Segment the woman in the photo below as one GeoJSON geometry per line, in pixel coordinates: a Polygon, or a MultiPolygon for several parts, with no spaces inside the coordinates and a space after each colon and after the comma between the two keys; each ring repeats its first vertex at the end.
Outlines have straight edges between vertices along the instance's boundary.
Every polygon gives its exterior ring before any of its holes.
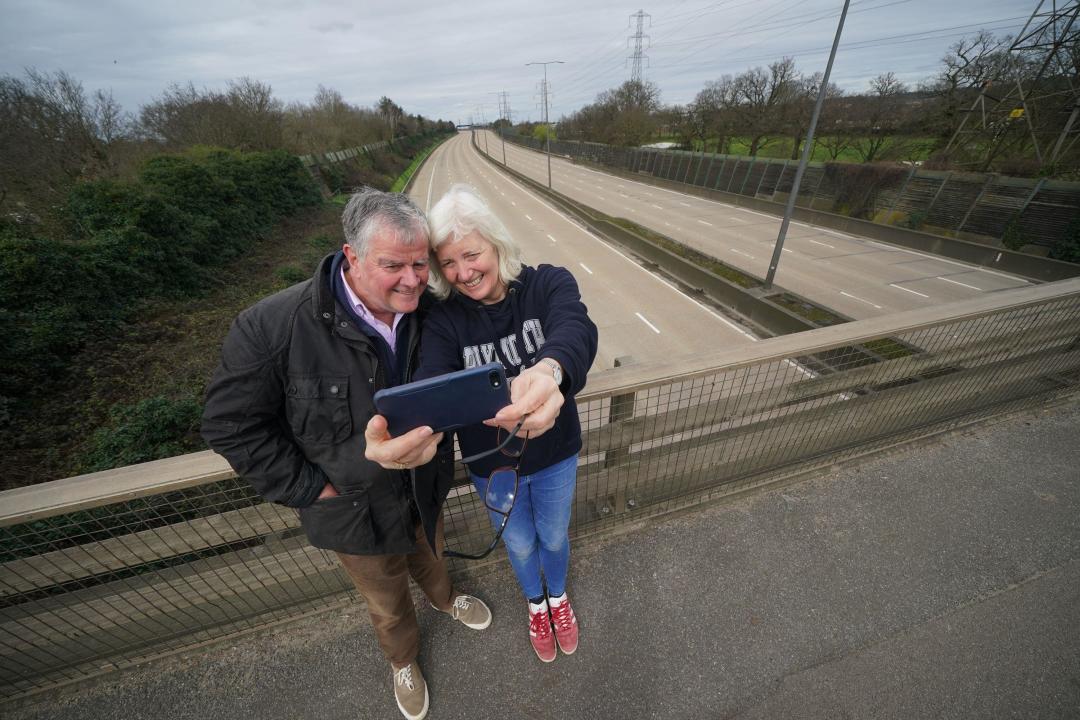
{"type": "MultiPolygon", "coordinates": [[[[582,435],[573,396],[582,389],[597,348],[597,328],[589,318],[573,276],[566,269],[545,264],[535,268],[523,265],[520,251],[505,228],[471,187],[456,184],[429,212],[432,252],[430,287],[444,301],[429,313],[422,334],[419,377],[428,377],[497,360],[507,369],[513,404],[491,420],[457,431],[463,457],[492,449],[521,421],[517,497],[502,537],[516,576],[528,602],[531,643],[541,661],[550,662],[556,658],[556,641],[566,655],[575,652],[578,640],[578,625],[565,590],[569,556],[568,530],[582,435]]],[[[482,497],[490,473],[508,460],[497,453],[472,462],[467,469],[482,497]]],[[[501,525],[503,518],[493,515],[492,521],[501,525]]]]}

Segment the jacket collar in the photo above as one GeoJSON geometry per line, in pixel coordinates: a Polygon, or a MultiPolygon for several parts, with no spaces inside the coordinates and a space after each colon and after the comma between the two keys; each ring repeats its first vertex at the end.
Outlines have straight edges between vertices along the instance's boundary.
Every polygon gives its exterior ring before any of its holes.
{"type": "MultiPolygon", "coordinates": [[[[338,316],[347,317],[346,313],[340,308],[335,295],[333,281],[335,271],[340,267],[340,263],[345,254],[340,250],[329,254],[321,260],[314,274],[312,285],[312,308],[315,319],[330,328],[338,321],[338,316]]],[[[410,313],[403,319],[399,329],[414,332],[415,323],[421,322],[436,301],[430,290],[426,290],[420,297],[417,311],[410,313]]]]}

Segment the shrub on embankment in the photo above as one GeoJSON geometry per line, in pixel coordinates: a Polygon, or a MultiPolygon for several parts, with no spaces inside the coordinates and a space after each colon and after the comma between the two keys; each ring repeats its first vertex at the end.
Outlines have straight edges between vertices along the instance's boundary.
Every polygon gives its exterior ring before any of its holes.
{"type": "Polygon", "coordinates": [[[52,393],[75,354],[88,341],[134,318],[143,301],[200,294],[213,283],[209,270],[241,254],[252,243],[257,242],[280,219],[302,207],[320,203],[319,191],[297,158],[281,151],[246,153],[210,148],[194,148],[182,154],[156,156],[145,163],[135,181],[100,180],[76,184],[58,213],[62,230],[42,235],[40,228],[0,219],[0,371],[0,425],[12,418],[22,401],[38,392],[52,393]]]}

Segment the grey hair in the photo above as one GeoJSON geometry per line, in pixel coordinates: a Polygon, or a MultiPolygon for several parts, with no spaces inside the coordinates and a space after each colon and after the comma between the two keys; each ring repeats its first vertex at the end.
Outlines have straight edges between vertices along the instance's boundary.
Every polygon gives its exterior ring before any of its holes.
{"type": "MultiPolygon", "coordinates": [[[[467,184],[454,184],[427,214],[430,231],[430,246],[433,254],[445,242],[455,242],[475,231],[494,246],[499,262],[499,277],[503,283],[508,284],[520,274],[522,267],[522,255],[519,247],[503,224],[480,197],[476,190],[467,184]]],[[[448,297],[452,288],[442,273],[438,262],[433,260],[430,265],[429,286],[433,293],[442,300],[448,297]]]]}
{"type": "Polygon", "coordinates": [[[428,224],[422,211],[405,194],[384,192],[371,188],[365,188],[351,196],[343,212],[342,221],[346,241],[353,249],[359,258],[365,258],[372,237],[380,230],[392,232],[397,241],[405,245],[412,245],[420,235],[424,241],[428,241],[428,224]]]}

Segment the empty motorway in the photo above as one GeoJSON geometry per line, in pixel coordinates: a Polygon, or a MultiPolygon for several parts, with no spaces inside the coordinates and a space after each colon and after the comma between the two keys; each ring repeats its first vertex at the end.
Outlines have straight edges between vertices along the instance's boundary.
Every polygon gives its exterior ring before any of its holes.
{"type": "Polygon", "coordinates": [[[656,362],[687,354],[710,353],[756,341],[747,329],[693,299],[593,235],[480,156],[471,145],[466,132],[441,145],[422,166],[409,194],[422,208],[429,209],[453,183],[464,182],[474,186],[489,203],[523,249],[527,264],[550,263],[570,268],[577,280],[591,316],[600,331],[600,345],[593,371],[612,368],[616,357],[631,356],[635,362],[656,362]]]}
{"type": "MultiPolygon", "coordinates": [[[[1000,272],[794,221],[789,228],[775,283],[856,320],[969,298],[982,293],[1028,285],[1028,280],[1000,272]]],[[[627,218],[763,279],[766,274],[780,225],[781,218],[619,177],[573,164],[564,158],[552,156],[552,189],[611,216],[627,218]]],[[[507,166],[546,185],[547,161],[543,154],[507,143],[505,147],[507,166]]],[[[502,161],[502,142],[493,132],[478,132],[478,143],[482,149],[486,143],[492,158],[502,161]]]]}

